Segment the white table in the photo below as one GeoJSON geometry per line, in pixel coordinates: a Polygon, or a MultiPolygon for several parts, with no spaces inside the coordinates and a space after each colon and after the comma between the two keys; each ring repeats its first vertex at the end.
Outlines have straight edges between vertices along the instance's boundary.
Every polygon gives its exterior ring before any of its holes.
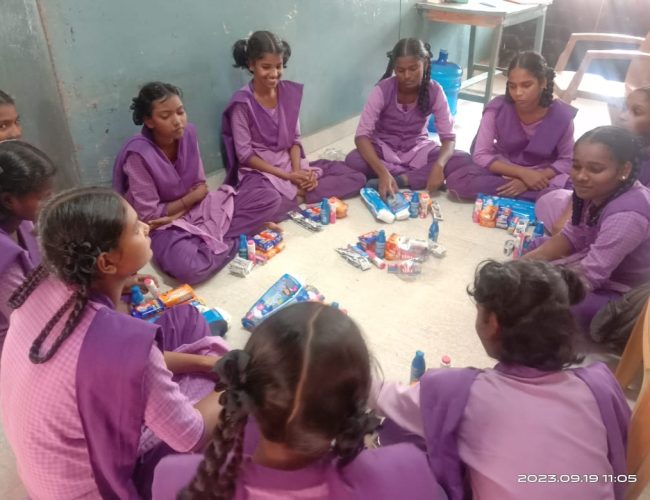
{"type": "Polygon", "coordinates": [[[459,97],[468,100],[482,102],[485,106],[490,100],[492,95],[493,79],[497,65],[503,30],[506,27],[532,20],[536,20],[534,50],[541,53],[546,16],[547,4],[535,4],[523,5],[501,0],[470,0],[467,4],[444,3],[440,4],[424,2],[417,3],[416,7],[426,20],[454,24],[471,25],[467,71],[467,79],[462,82],[459,97]],[[474,58],[477,26],[494,28],[488,65],[476,64],[474,58]],[[463,89],[468,87],[487,79],[484,96],[462,92],[463,89]],[[486,72],[475,76],[474,70],[481,70],[486,72]]]}

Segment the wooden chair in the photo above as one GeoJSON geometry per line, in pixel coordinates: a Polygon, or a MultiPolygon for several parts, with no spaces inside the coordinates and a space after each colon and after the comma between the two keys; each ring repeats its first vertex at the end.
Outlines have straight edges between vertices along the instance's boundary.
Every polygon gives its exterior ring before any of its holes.
{"type": "Polygon", "coordinates": [[[640,366],[643,365],[643,383],[635,407],[633,411],[628,434],[627,468],[629,474],[636,474],[637,482],[630,484],[626,494],[626,499],[637,499],[650,484],[650,301],[649,299],[637,320],[615,373],[616,378],[623,388],[627,388],[634,378],[640,366]]]}
{"type": "Polygon", "coordinates": [[[637,88],[646,85],[650,85],[650,31],[645,38],[619,34],[591,33],[576,33],[572,34],[557,62],[555,69],[556,73],[555,84],[557,96],[568,104],[577,97],[581,97],[603,101],[612,102],[620,101],[626,97],[628,93],[637,88]],[[587,72],[593,60],[626,60],[631,61],[624,82],[608,80],[599,75],[587,72]],[[635,47],[631,49],[596,50],[587,50],[577,72],[567,71],[565,69],[577,42],[611,42],[627,44],[635,47]]]}

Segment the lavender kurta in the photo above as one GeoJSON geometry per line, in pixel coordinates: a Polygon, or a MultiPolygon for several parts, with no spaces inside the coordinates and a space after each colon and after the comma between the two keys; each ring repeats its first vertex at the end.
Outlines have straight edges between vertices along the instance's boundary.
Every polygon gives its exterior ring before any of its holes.
{"type": "MultiPolygon", "coordinates": [[[[429,111],[423,114],[416,102],[406,105],[397,102],[398,84],[396,77],[390,77],[379,82],[371,92],[362,113],[355,137],[365,137],[371,140],[378,156],[392,175],[406,175],[412,189],[421,189],[425,187],[432,167],[439,155],[440,146],[428,138],[427,123],[433,113],[440,140],[455,140],[453,129],[453,121],[444,92],[437,82],[429,80],[429,111]]],[[[346,162],[350,167],[362,173],[367,177],[376,177],[375,173],[356,148],[347,155],[346,162]]],[[[469,157],[465,152],[455,151],[447,165],[461,165],[469,162],[469,157]]]]}
{"type": "Polygon", "coordinates": [[[650,189],[638,182],[626,192],[610,202],[604,207],[596,225],[588,227],[586,220],[590,205],[586,202],[583,211],[583,220],[580,225],[567,224],[561,233],[572,246],[572,254],[565,258],[556,260],[555,263],[572,267],[582,274],[591,289],[586,299],[573,310],[582,328],[587,330],[593,317],[606,303],[619,297],[624,293],[650,280],[650,189]]]}
{"type": "MultiPolygon", "coordinates": [[[[544,373],[530,368],[498,364],[494,370],[457,369],[431,370],[423,378],[419,386],[402,388],[393,383],[375,384],[371,401],[378,411],[406,430],[425,439],[432,470],[452,500],[466,498],[469,485],[475,499],[544,499],[548,498],[585,500],[622,498],[623,488],[604,480],[601,476],[625,473],[625,451],[630,410],[617,382],[605,364],[597,363],[585,368],[544,373]],[[599,475],[599,481],[590,483],[559,483],[562,474],[599,475]],[[528,480],[527,475],[556,477],[545,482],[528,480]]],[[[406,436],[393,423],[391,436],[382,431],[381,442],[392,442],[406,436]]]]}
{"type": "MultiPolygon", "coordinates": [[[[49,278],[38,286],[22,307],[14,312],[0,368],[0,392],[3,426],[8,440],[16,456],[21,479],[31,497],[56,499],[85,498],[137,498],[136,486],[146,492],[147,469],[153,467],[142,454],[141,446],[147,442],[142,433],[144,424],[175,450],[192,451],[204,433],[203,418],[192,406],[196,393],[189,397],[183,394],[165,365],[162,353],[154,344],[191,352],[194,346],[205,348],[208,327],[194,308],[183,306],[173,309],[160,319],[160,327],[114,311],[110,300],[100,295],[93,295],[75,330],[48,362],[34,365],[28,358],[29,348],[45,324],[70,295],[70,290],[58,280],[49,278]]],[[[53,329],[43,348],[48,348],[60,333],[67,315],[53,329]]],[[[210,338],[220,354],[226,351],[221,339],[210,338]]],[[[205,381],[200,380],[192,387],[205,387],[205,381]]],[[[203,395],[212,391],[210,385],[203,395]]]]}
{"type": "MultiPolygon", "coordinates": [[[[252,457],[259,439],[259,432],[256,426],[249,423],[246,430],[243,462],[238,474],[234,499],[263,498],[267,500],[303,499],[316,500],[392,500],[396,498],[434,500],[446,498],[431,473],[424,455],[411,444],[401,444],[380,449],[364,451],[347,466],[339,468],[335,457],[327,456],[299,470],[281,470],[268,468],[254,463],[252,457]]],[[[176,500],[177,493],[191,481],[202,459],[203,455],[186,455],[166,458],[157,467],[154,480],[153,500],[176,500]]]]}
{"type": "MultiPolygon", "coordinates": [[[[152,246],[155,261],[164,271],[180,281],[192,284],[204,281],[222,268],[236,254],[236,241],[239,235],[254,232],[272,218],[280,201],[278,197],[260,197],[258,192],[239,196],[231,186],[224,185],[215,191],[211,191],[201,202],[196,204],[182,217],[151,232],[152,246]]],[[[145,127],[125,143],[115,162],[113,181],[113,188],[124,195],[145,222],[167,215],[167,204],[184,196],[195,186],[206,181],[194,124],[188,123],[184,135],[179,141],[176,162],[172,164],[161,149],[156,145],[149,130],[145,127]]]]}
{"type": "Polygon", "coordinates": [[[535,123],[527,125],[522,123],[519,119],[513,103],[508,102],[504,96],[498,96],[486,106],[472,149],[473,164],[465,165],[457,169],[449,169],[447,173],[447,184],[451,192],[464,199],[474,199],[478,193],[497,195],[497,189],[509,181],[503,177],[490,172],[489,167],[494,161],[499,160],[523,167],[538,169],[550,167],[557,173],[544,191],[525,191],[518,198],[535,200],[547,190],[563,188],[570,184],[569,174],[573,151],[573,119],[577,113],[576,109],[559,100],[554,100],[543,119],[535,123]]]}
{"type": "Polygon", "coordinates": [[[2,349],[9,325],[9,317],[11,310],[7,302],[15,289],[21,285],[24,279],[41,261],[41,255],[34,232],[34,227],[31,221],[22,221],[17,230],[18,241],[14,240],[12,236],[5,231],[0,222],[0,280],[1,284],[0,293],[0,354],[2,349]]]}
{"type": "Polygon", "coordinates": [[[295,185],[270,173],[264,173],[250,167],[248,163],[251,157],[256,156],[275,167],[287,173],[293,171],[289,151],[294,144],[300,146],[301,151],[300,170],[313,170],[318,178],[318,186],[312,191],[305,193],[306,202],[316,202],[325,197],[334,196],[344,198],[355,195],[366,181],[362,176],[348,168],[344,163],[324,160],[309,162],[305,159],[300,142],[300,131],[298,122],[303,85],[289,81],[280,81],[277,90],[277,106],[273,109],[265,108],[256,101],[252,89],[252,83],[247,84],[235,93],[223,114],[222,125],[222,137],[226,155],[228,174],[226,182],[242,190],[242,185],[263,187],[281,194],[283,200],[278,210],[278,218],[284,218],[286,213],[297,206],[295,200],[298,191],[295,185]]]}

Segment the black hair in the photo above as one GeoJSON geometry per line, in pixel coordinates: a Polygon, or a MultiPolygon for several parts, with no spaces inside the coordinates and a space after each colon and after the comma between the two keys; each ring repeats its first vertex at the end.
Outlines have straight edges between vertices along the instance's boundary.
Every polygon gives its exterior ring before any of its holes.
{"type": "MultiPolygon", "coordinates": [[[[56,168],[47,155],[35,147],[25,142],[18,140],[0,141],[0,193],[8,193],[18,196],[22,196],[33,192],[37,192],[45,186],[46,182],[56,174],[56,168]]],[[[13,215],[11,211],[0,202],[0,221],[13,215]]]]}
{"type": "Polygon", "coordinates": [[[502,263],[490,259],[479,264],[475,273],[473,288],[468,288],[468,293],[480,305],[488,311],[496,314],[499,330],[499,346],[496,358],[503,363],[521,365],[546,371],[555,371],[582,360],[573,351],[572,338],[580,333],[569,306],[579,303],[585,297],[586,287],[575,272],[543,261],[521,259],[502,263]]]}
{"type": "Polygon", "coordinates": [[[154,101],[165,100],[174,95],[182,97],[182,93],[181,89],[171,84],[157,81],[145,84],[140,90],[137,96],[133,98],[130,108],[133,112],[132,117],[135,125],[143,125],[145,117],[150,117],[153,110],[154,101]]]}
{"type": "Polygon", "coordinates": [[[404,38],[399,40],[392,50],[387,53],[388,63],[385,72],[380,80],[383,80],[392,76],[395,66],[397,58],[411,56],[423,60],[424,64],[422,81],[419,87],[417,104],[420,111],[427,116],[430,112],[429,91],[429,83],[431,79],[431,64],[433,56],[430,45],[417,38],[404,38]]]}
{"type": "Polygon", "coordinates": [[[374,431],[379,421],[366,407],[371,381],[371,358],[363,338],[356,324],[339,310],[319,303],[307,302],[293,305],[276,313],[259,326],[251,336],[243,351],[230,351],[214,367],[220,378],[215,390],[225,390],[220,399],[223,409],[211,443],[193,481],[178,497],[184,499],[231,499],[235,491],[238,471],[241,463],[244,429],[248,415],[254,416],[264,438],[275,443],[281,443],[307,457],[319,458],[331,450],[339,457],[338,466],[345,466],[363,450],[365,436],[374,431]]]}
{"type": "MultiPolygon", "coordinates": [[[[620,184],[617,190],[599,206],[591,206],[587,219],[587,226],[594,226],[598,221],[601,212],[608,203],[628,190],[636,181],[639,175],[644,152],[641,139],[626,129],[618,126],[602,126],[591,130],[582,135],[575,143],[574,149],[581,143],[586,142],[602,144],[608,149],[612,158],[621,166],[629,162],[632,168],[630,173],[620,184]]],[[[574,191],[572,197],[572,225],[579,225],[582,219],[584,202],[574,191]]]]}
{"type": "Polygon", "coordinates": [[[14,309],[19,308],[37,287],[48,275],[53,274],[72,288],[73,292],[68,299],[48,322],[30,347],[29,358],[35,364],[47,362],[77,326],[88,300],[89,290],[97,276],[97,258],[103,252],[107,252],[117,247],[126,219],[126,211],[123,199],[111,189],[98,187],[68,189],[56,195],[41,210],[38,220],[38,234],[43,255],[43,263],[36,268],[10,297],[9,304],[14,309]],[[70,313],[60,334],[47,352],[41,354],[41,347],[53,328],[70,308],[70,313]]]}
{"type": "MultiPolygon", "coordinates": [[[[540,83],[546,79],[546,86],[542,91],[539,102],[540,106],[545,107],[549,107],[553,101],[554,85],[555,72],[553,68],[549,67],[545,59],[540,53],[533,51],[525,51],[517,54],[511,61],[507,69],[507,73],[516,68],[520,68],[525,70],[535,77],[540,83]]],[[[508,102],[514,102],[509,92],[508,86],[506,86],[506,92],[505,97],[508,102]]]]}
{"type": "Polygon", "coordinates": [[[15,106],[15,102],[13,98],[8,94],[0,89],[0,105],[10,105],[15,106]]]}
{"type": "Polygon", "coordinates": [[[283,64],[285,68],[291,55],[291,49],[288,43],[270,31],[256,31],[250,35],[248,39],[240,39],[235,42],[232,49],[235,62],[233,66],[237,68],[244,68],[250,71],[249,66],[257,60],[263,58],[265,54],[277,54],[282,56],[283,64]]]}

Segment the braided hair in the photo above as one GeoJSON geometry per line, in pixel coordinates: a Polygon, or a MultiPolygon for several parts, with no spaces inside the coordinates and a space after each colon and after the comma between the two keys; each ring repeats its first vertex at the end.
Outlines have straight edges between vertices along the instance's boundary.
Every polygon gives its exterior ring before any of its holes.
{"type": "Polygon", "coordinates": [[[387,53],[388,63],[385,72],[381,78],[380,81],[392,76],[396,65],[397,58],[410,56],[418,58],[424,62],[422,82],[419,87],[417,103],[419,110],[425,115],[430,114],[429,90],[429,84],[431,77],[432,54],[430,44],[415,38],[404,38],[399,40],[392,50],[387,53]]]}
{"type": "MultiPolygon", "coordinates": [[[[640,139],[624,128],[615,126],[602,126],[591,130],[582,135],[576,142],[574,148],[583,142],[598,143],[604,145],[609,151],[613,159],[621,166],[629,162],[632,168],[630,174],[621,182],[616,190],[599,206],[590,206],[586,221],[588,226],[595,226],[603,209],[608,203],[624,193],[633,186],[639,175],[643,157],[643,147],[640,139]]],[[[577,226],[581,223],[583,216],[584,200],[578,197],[575,190],[572,195],[572,224],[577,226]]]]}
{"type": "Polygon", "coordinates": [[[165,100],[172,96],[182,97],[182,93],[181,89],[171,84],[157,81],[146,83],[141,89],[137,96],[133,98],[130,107],[132,114],[132,118],[135,125],[143,125],[146,117],[151,117],[155,101],[165,100]]]}
{"type": "Polygon", "coordinates": [[[238,472],[241,465],[245,423],[249,415],[254,417],[264,438],[269,441],[282,444],[309,460],[316,460],[331,451],[338,457],[337,466],[344,467],[363,450],[365,435],[372,433],[378,425],[378,419],[366,409],[371,379],[371,358],[360,332],[352,320],[338,310],[321,304],[308,302],[293,305],[274,314],[257,328],[243,350],[230,351],[214,367],[220,378],[215,390],[224,390],[220,397],[222,407],[221,418],[194,479],[179,495],[179,499],[230,499],[234,497],[238,472]]]}
{"type": "MultiPolygon", "coordinates": [[[[549,107],[553,101],[555,72],[553,68],[549,67],[545,59],[540,53],[533,51],[525,51],[517,54],[511,61],[507,69],[508,75],[514,68],[520,68],[525,70],[536,78],[540,83],[546,79],[546,85],[542,91],[540,96],[539,105],[543,107],[549,107]]],[[[505,97],[508,102],[514,102],[510,94],[507,85],[505,97]]]]}
{"type": "MultiPolygon", "coordinates": [[[[46,186],[56,173],[56,168],[47,155],[32,145],[19,140],[12,140],[0,142],[0,193],[9,193],[15,196],[20,197],[30,193],[38,192],[46,186]]],[[[14,213],[0,201],[0,220],[11,218],[14,213]]]]}
{"type": "Polygon", "coordinates": [[[503,363],[521,365],[546,371],[556,371],[582,360],[574,353],[572,338],[580,333],[570,309],[571,305],[579,303],[586,295],[586,287],[575,272],[540,260],[519,259],[503,263],[492,260],[483,261],[477,268],[472,289],[468,287],[468,293],[475,301],[497,317],[500,344],[496,358],[503,363]]]}
{"type": "Polygon", "coordinates": [[[123,199],[113,191],[105,187],[73,188],[55,195],[43,208],[38,219],[38,233],[43,255],[43,263],[32,272],[10,298],[9,303],[12,308],[18,309],[46,277],[53,274],[73,290],[71,295],[47,323],[30,348],[29,357],[34,364],[48,362],[77,326],[88,300],[89,291],[98,275],[97,260],[101,253],[110,251],[118,246],[126,215],[123,199]],[[69,315],[60,334],[45,353],[41,353],[41,348],[54,327],[60,322],[70,309],[69,315]]]}
{"type": "Polygon", "coordinates": [[[291,49],[289,45],[286,41],[281,39],[275,34],[269,31],[256,31],[250,35],[247,39],[241,39],[236,41],[232,47],[234,63],[233,67],[240,68],[244,68],[250,71],[250,64],[264,57],[265,54],[277,54],[282,56],[283,62],[283,67],[286,68],[289,59],[291,55],[291,49]]]}

